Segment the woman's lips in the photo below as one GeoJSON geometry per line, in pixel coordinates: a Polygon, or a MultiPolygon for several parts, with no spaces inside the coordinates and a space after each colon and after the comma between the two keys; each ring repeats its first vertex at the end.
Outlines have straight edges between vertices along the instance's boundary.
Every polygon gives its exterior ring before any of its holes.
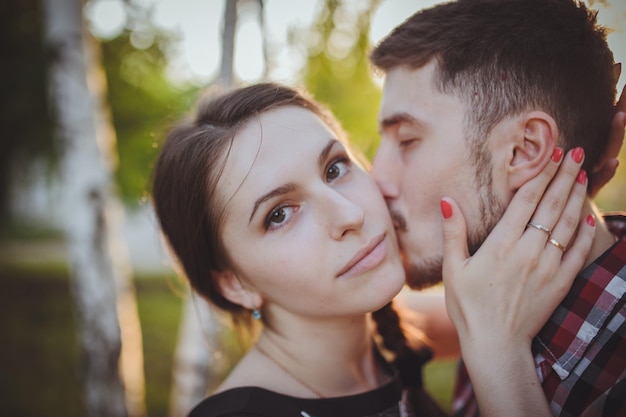
{"type": "Polygon", "coordinates": [[[385,233],[373,239],[368,245],[358,251],[346,265],[337,276],[339,278],[347,278],[359,275],[376,267],[386,258],[388,251],[388,247],[385,233]]]}

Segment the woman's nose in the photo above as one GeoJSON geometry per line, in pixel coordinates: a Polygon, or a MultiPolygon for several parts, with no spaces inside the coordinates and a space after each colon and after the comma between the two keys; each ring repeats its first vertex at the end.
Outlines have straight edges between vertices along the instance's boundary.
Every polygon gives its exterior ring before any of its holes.
{"type": "Polygon", "coordinates": [[[341,239],[352,231],[358,231],[363,227],[365,219],[365,211],[360,205],[349,198],[338,192],[334,192],[329,207],[333,207],[328,212],[328,219],[332,237],[337,240],[341,239]]]}

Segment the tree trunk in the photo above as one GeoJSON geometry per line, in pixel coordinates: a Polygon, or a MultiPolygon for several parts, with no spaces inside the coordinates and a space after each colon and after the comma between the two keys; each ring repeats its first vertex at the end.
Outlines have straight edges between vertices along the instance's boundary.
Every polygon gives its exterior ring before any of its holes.
{"type": "Polygon", "coordinates": [[[206,396],[208,391],[216,388],[218,384],[226,363],[223,350],[222,333],[224,327],[215,311],[202,299],[190,290],[186,295],[174,362],[173,379],[173,386],[170,403],[170,417],[184,417],[206,396]]]}
{"type": "Polygon", "coordinates": [[[219,83],[226,88],[231,88],[233,81],[234,45],[237,20],[237,4],[238,0],[226,0],[223,27],[222,50],[222,56],[219,79],[219,83]]]}
{"type": "Polygon", "coordinates": [[[140,416],[145,414],[143,380],[143,365],[141,339],[133,288],[130,279],[128,255],[124,240],[118,238],[123,226],[121,205],[114,192],[111,176],[111,164],[115,159],[115,137],[103,99],[106,88],[97,50],[84,31],[82,17],[82,4],[80,0],[44,0],[45,39],[49,54],[49,92],[56,120],[55,132],[61,160],[60,169],[65,217],[63,221],[68,252],[72,292],[75,300],[84,357],[82,373],[88,416],[114,417],[140,416]],[[120,339],[123,335],[124,339],[124,353],[120,339]],[[121,333],[118,313],[123,325],[121,333]],[[128,372],[131,363],[135,371],[128,372]]]}
{"type": "Polygon", "coordinates": [[[112,173],[117,165],[117,141],[107,102],[106,76],[102,64],[100,44],[86,33],[86,46],[87,63],[89,63],[88,77],[90,92],[94,101],[94,112],[96,124],[97,140],[101,156],[104,160],[102,167],[108,180],[110,193],[105,202],[106,208],[108,248],[112,265],[117,297],[116,307],[119,318],[122,344],[120,358],[120,371],[125,390],[125,399],[130,417],[141,417],[146,415],[144,365],[142,336],[135,290],[132,279],[133,273],[128,244],[125,240],[125,219],[124,206],[113,188],[112,173]]]}
{"type": "Polygon", "coordinates": [[[270,54],[268,44],[267,27],[265,17],[264,0],[257,0],[259,5],[258,16],[259,24],[261,33],[262,41],[262,46],[263,68],[262,79],[267,80],[270,73],[273,68],[273,59],[270,58],[270,54]]]}

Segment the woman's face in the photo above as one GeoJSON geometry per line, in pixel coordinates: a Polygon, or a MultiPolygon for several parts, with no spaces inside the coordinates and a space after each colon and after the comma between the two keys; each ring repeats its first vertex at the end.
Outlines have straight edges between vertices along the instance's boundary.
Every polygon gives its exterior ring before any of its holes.
{"type": "Polygon", "coordinates": [[[226,203],[226,215],[222,230],[223,242],[232,264],[232,270],[242,283],[260,294],[265,309],[281,310],[304,316],[337,316],[359,314],[380,308],[395,296],[404,283],[404,275],[393,227],[384,201],[371,177],[351,159],[343,145],[315,113],[296,106],[286,106],[266,112],[248,122],[236,135],[222,176],[218,184],[219,195],[226,203]]]}

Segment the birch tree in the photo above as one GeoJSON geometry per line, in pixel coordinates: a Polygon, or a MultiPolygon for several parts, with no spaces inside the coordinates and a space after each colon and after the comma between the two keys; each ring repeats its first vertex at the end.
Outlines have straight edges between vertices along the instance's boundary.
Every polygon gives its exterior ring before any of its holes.
{"type": "Polygon", "coordinates": [[[174,361],[173,374],[173,386],[170,401],[169,417],[184,417],[203,399],[211,388],[215,388],[218,382],[218,378],[222,373],[225,364],[222,349],[222,331],[224,327],[217,313],[202,299],[188,289],[184,302],[183,311],[174,361]]]}
{"type": "Polygon", "coordinates": [[[225,88],[231,88],[233,83],[234,52],[235,46],[235,36],[237,21],[237,4],[239,0],[226,0],[223,25],[222,48],[222,56],[218,81],[219,84],[225,88]]]}
{"type": "Polygon", "coordinates": [[[134,291],[131,280],[127,248],[122,238],[123,222],[123,209],[114,191],[111,175],[111,170],[115,160],[115,136],[104,100],[106,86],[95,41],[87,36],[83,26],[81,0],[44,0],[44,35],[49,57],[49,93],[56,120],[55,130],[60,158],[60,174],[65,216],[64,229],[68,253],[72,292],[75,300],[79,326],[79,333],[84,355],[82,374],[88,416],[114,417],[139,416],[145,415],[142,343],[134,291]]]}

